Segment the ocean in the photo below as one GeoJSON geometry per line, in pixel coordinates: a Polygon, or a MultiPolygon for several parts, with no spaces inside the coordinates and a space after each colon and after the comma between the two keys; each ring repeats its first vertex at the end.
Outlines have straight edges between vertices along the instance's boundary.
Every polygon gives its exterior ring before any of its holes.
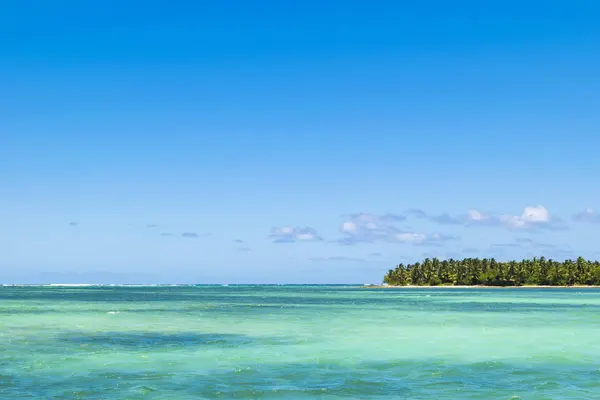
{"type": "Polygon", "coordinates": [[[370,289],[348,286],[232,286],[87,287],[0,287],[0,399],[405,399],[600,399],[600,289],[456,289],[448,288],[370,289]]]}

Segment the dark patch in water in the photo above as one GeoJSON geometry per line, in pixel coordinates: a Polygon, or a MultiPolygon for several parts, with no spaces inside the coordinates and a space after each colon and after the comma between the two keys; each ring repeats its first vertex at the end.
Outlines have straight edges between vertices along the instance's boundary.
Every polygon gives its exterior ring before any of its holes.
{"type": "Polygon", "coordinates": [[[269,337],[256,337],[240,334],[229,334],[209,333],[205,334],[195,333],[178,333],[174,334],[147,332],[105,332],[92,335],[80,332],[69,332],[56,336],[56,342],[81,347],[90,347],[96,350],[100,348],[110,349],[115,348],[137,351],[144,349],[171,348],[182,348],[213,346],[225,348],[234,348],[244,346],[265,346],[295,344],[296,340],[291,338],[269,337]]]}
{"type": "Polygon", "coordinates": [[[71,344],[97,346],[129,348],[133,349],[144,348],[171,347],[211,346],[238,347],[244,345],[248,345],[258,340],[247,335],[227,334],[207,334],[187,333],[167,334],[163,333],[135,332],[105,332],[101,334],[90,335],[82,333],[69,333],[60,335],[56,340],[71,344]]]}

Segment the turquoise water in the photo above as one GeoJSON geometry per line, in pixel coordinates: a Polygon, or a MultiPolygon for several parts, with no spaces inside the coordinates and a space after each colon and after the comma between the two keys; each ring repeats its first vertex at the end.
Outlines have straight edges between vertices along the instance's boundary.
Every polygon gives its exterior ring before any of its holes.
{"type": "Polygon", "coordinates": [[[430,399],[600,399],[600,289],[366,289],[353,287],[285,286],[203,286],[199,287],[0,287],[0,398],[5,399],[311,399],[386,399],[399,398],[430,399]]]}

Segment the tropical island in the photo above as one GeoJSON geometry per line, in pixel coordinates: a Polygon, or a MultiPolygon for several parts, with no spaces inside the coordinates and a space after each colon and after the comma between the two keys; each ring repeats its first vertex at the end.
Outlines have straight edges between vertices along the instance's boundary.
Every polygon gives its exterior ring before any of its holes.
{"type": "Polygon", "coordinates": [[[413,264],[400,264],[395,268],[388,271],[383,280],[384,284],[392,286],[492,286],[496,287],[525,286],[600,286],[600,261],[588,261],[582,257],[573,260],[557,261],[541,257],[516,261],[501,262],[494,259],[465,258],[461,260],[429,258],[413,264]]]}

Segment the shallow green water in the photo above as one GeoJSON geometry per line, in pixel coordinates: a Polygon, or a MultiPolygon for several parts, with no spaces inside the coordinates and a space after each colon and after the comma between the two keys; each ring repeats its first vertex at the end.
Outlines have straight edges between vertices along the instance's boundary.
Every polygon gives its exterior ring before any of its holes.
{"type": "Polygon", "coordinates": [[[371,289],[338,287],[291,286],[207,286],[199,287],[0,287],[0,399],[210,399],[215,398],[316,399],[380,399],[387,398],[444,399],[600,399],[600,289],[371,289]]]}

